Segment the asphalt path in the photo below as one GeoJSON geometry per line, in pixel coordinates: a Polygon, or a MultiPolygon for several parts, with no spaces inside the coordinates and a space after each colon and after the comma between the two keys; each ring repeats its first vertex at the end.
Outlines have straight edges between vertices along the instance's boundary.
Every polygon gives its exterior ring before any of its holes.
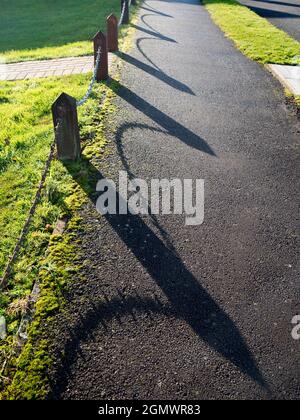
{"type": "Polygon", "coordinates": [[[259,15],[267,19],[274,25],[286,32],[293,37],[299,41],[300,41],[300,1],[298,0],[239,0],[239,2],[247,6],[259,15]]]}
{"type": "Polygon", "coordinates": [[[141,6],[134,47],[131,52],[122,56],[125,63],[116,102],[118,109],[115,129],[108,129],[109,143],[107,156],[97,177],[117,180],[119,170],[125,170],[130,176],[149,180],[154,178],[205,179],[205,215],[203,225],[185,226],[185,215],[113,215],[99,216],[95,209],[95,194],[83,211],[82,252],[82,273],[75,277],[64,311],[52,326],[48,335],[57,341],[56,362],[50,375],[53,399],[181,399],[240,399],[299,398],[300,376],[300,341],[292,338],[292,318],[299,313],[299,250],[297,244],[299,209],[299,121],[293,110],[287,107],[281,86],[263,67],[243,56],[223,34],[197,0],[167,1],[148,0],[141,6]]]}

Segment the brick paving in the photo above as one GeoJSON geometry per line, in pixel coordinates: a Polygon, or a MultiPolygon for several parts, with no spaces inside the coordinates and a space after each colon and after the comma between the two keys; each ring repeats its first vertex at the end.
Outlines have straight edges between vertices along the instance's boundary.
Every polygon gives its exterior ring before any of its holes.
{"type": "MultiPolygon", "coordinates": [[[[26,79],[43,78],[51,76],[61,76],[75,74],[82,74],[92,72],[94,68],[94,56],[84,56],[82,57],[72,57],[38,61],[31,61],[7,64],[0,64],[0,80],[5,81],[23,80],[26,79]]],[[[112,54],[109,54],[109,65],[112,59],[112,54]]]]}

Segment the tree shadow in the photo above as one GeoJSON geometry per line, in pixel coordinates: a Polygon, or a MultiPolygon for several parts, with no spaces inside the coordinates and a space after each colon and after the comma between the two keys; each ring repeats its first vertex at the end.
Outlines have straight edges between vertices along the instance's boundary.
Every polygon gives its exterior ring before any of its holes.
{"type": "MultiPolygon", "coordinates": [[[[134,300],[130,298],[122,303],[115,297],[96,306],[93,311],[89,311],[83,315],[81,322],[74,329],[70,340],[67,344],[69,355],[58,375],[59,381],[66,373],[64,368],[75,362],[77,358],[77,350],[80,342],[90,336],[99,323],[108,319],[116,318],[116,311],[119,315],[131,313],[128,307],[139,306],[139,310],[148,312],[165,311],[166,316],[174,316],[185,321],[199,338],[226,359],[232,363],[241,371],[268,391],[268,387],[241,333],[233,321],[204,288],[199,281],[188,269],[177,254],[165,244],[145,222],[139,215],[128,215],[108,214],[103,216],[122,241],[149,274],[166,296],[169,302],[168,307],[160,308],[151,300],[138,298],[134,300]],[[142,246],[146,238],[148,247],[142,246]]],[[[88,160],[83,158],[80,163],[81,171],[76,165],[65,162],[66,167],[75,181],[84,191],[95,206],[97,198],[95,193],[97,180],[105,179],[100,171],[88,160]],[[83,178],[83,173],[87,175],[83,178]]],[[[127,205],[122,196],[116,191],[117,204],[127,205]]]]}

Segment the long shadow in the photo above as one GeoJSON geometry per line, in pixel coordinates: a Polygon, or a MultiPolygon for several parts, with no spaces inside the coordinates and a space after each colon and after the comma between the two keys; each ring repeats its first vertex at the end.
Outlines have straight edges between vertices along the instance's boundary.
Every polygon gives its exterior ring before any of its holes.
{"type": "Polygon", "coordinates": [[[159,32],[154,28],[147,22],[146,22],[145,18],[149,16],[156,16],[152,14],[143,14],[140,18],[143,23],[148,29],[144,28],[143,27],[143,31],[147,33],[152,32],[154,33],[153,38],[143,37],[139,37],[136,41],[136,46],[138,50],[145,59],[154,67],[159,71],[162,71],[159,66],[154,63],[143,50],[140,45],[142,41],[147,40],[155,40],[157,39],[157,35],[159,32]]]}
{"type": "Polygon", "coordinates": [[[177,41],[172,38],[166,36],[157,31],[152,30],[144,28],[138,25],[132,24],[131,23],[131,27],[132,27],[139,31],[143,32],[167,42],[177,43],[177,41]]]}
{"type": "Polygon", "coordinates": [[[156,296],[154,299],[142,297],[137,294],[134,296],[124,296],[120,290],[117,290],[117,295],[111,298],[107,297],[104,290],[102,293],[104,300],[95,304],[93,301],[90,301],[91,308],[80,318],[80,320],[73,329],[68,328],[69,337],[64,346],[64,353],[68,356],[62,359],[61,364],[55,375],[55,381],[51,383],[52,398],[59,399],[64,390],[66,389],[71,372],[71,367],[76,361],[79,355],[84,359],[80,346],[82,342],[86,341],[93,336],[93,331],[101,325],[104,330],[108,332],[108,327],[107,323],[114,319],[122,326],[122,317],[131,317],[137,323],[136,314],[146,314],[153,320],[152,314],[161,314],[166,317],[170,317],[175,316],[172,306],[163,305],[161,301],[156,296]]]}
{"type": "Polygon", "coordinates": [[[300,7],[300,4],[291,3],[279,1],[265,0],[253,0],[251,1],[255,1],[257,2],[270,4],[286,6],[289,7],[287,6],[294,7],[300,7]]]}
{"type": "Polygon", "coordinates": [[[186,85],[169,76],[163,72],[158,70],[139,60],[134,57],[129,55],[125,53],[121,53],[123,54],[120,54],[120,58],[121,58],[128,63],[134,66],[155,77],[175,89],[188,94],[195,95],[191,89],[186,85]]]}
{"type": "MultiPolygon", "coordinates": [[[[115,142],[117,149],[118,154],[121,160],[123,167],[127,174],[129,179],[132,180],[138,177],[133,173],[125,154],[123,144],[123,137],[125,132],[132,129],[145,130],[158,133],[168,134],[165,130],[152,126],[135,122],[133,123],[124,123],[120,126],[118,128],[115,135],[115,142]]],[[[149,219],[150,221],[160,234],[168,248],[169,249],[176,254],[176,250],[168,233],[159,223],[156,215],[151,213],[150,207],[148,206],[149,219]]]]}
{"type": "Polygon", "coordinates": [[[249,6],[248,5],[249,9],[250,9],[259,15],[266,18],[276,18],[280,19],[285,18],[298,18],[299,20],[300,14],[293,14],[286,12],[273,10],[269,9],[255,7],[249,6]]]}
{"type": "MultiPolygon", "coordinates": [[[[234,323],[208,292],[201,286],[200,282],[187,268],[178,255],[168,248],[164,243],[149,227],[139,215],[129,215],[118,215],[106,214],[104,217],[123,242],[147,271],[166,296],[171,306],[172,315],[184,320],[193,330],[199,338],[263,387],[269,389],[241,333],[234,323]],[[141,246],[147,238],[147,247],[141,246]]],[[[87,159],[82,159],[80,171],[77,166],[64,163],[74,179],[86,193],[94,205],[97,199],[94,192],[97,181],[104,178],[100,171],[87,159]],[[81,176],[83,172],[88,173],[89,182],[81,176]],[[82,171],[82,167],[87,168],[82,171]]],[[[76,343],[82,339],[82,334],[90,334],[100,320],[98,315],[95,323],[91,322],[89,314],[83,320],[84,328],[78,327],[82,330],[75,331],[74,339],[76,343]]],[[[127,205],[123,198],[116,192],[117,205],[127,205]]]]}
{"type": "Polygon", "coordinates": [[[152,12],[164,17],[172,18],[174,17],[170,15],[162,12],[158,10],[151,7],[152,8],[143,6],[141,7],[140,8],[140,9],[152,12]]]}
{"type": "Polygon", "coordinates": [[[157,38],[139,37],[141,38],[136,39],[136,46],[138,50],[145,59],[154,67],[159,71],[162,72],[161,68],[152,60],[148,56],[143,50],[141,46],[141,42],[145,40],[157,40],[157,38]]]}
{"type": "Polygon", "coordinates": [[[156,29],[147,22],[146,22],[145,18],[151,16],[149,17],[154,16],[156,15],[150,14],[143,14],[140,18],[141,20],[148,28],[156,33],[157,31],[156,29]]]}
{"type": "MultiPolygon", "coordinates": [[[[135,93],[123,85],[119,85],[120,87],[117,91],[118,96],[120,97],[132,106],[144,114],[166,130],[170,135],[177,138],[187,145],[200,151],[216,157],[216,154],[210,146],[203,139],[181,124],[143,99],[135,93]]],[[[115,85],[119,82],[113,80],[115,85]]]]}

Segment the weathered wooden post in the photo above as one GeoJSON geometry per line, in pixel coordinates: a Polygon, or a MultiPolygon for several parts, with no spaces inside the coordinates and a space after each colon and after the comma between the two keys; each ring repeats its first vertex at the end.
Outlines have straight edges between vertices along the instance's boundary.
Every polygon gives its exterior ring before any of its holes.
{"type": "Polygon", "coordinates": [[[55,101],[52,106],[52,113],[54,126],[56,134],[57,148],[57,155],[60,160],[75,160],[79,158],[81,154],[80,137],[79,132],[76,99],[63,92],[55,101]]]}
{"type": "Polygon", "coordinates": [[[125,8],[122,21],[121,20],[121,24],[128,24],[129,22],[129,0],[121,0],[121,14],[123,10],[123,7],[125,7],[125,8]],[[125,2],[125,6],[124,4],[125,2]]]}
{"type": "Polygon", "coordinates": [[[105,80],[108,78],[108,58],[107,43],[107,39],[105,35],[100,31],[98,32],[97,32],[93,39],[94,47],[94,61],[96,65],[97,56],[99,48],[100,46],[101,50],[100,64],[99,66],[96,75],[96,81],[100,81],[105,80]]]}
{"type": "Polygon", "coordinates": [[[108,50],[109,52],[113,52],[118,51],[118,21],[115,15],[112,14],[107,17],[107,40],[108,50]]]}

